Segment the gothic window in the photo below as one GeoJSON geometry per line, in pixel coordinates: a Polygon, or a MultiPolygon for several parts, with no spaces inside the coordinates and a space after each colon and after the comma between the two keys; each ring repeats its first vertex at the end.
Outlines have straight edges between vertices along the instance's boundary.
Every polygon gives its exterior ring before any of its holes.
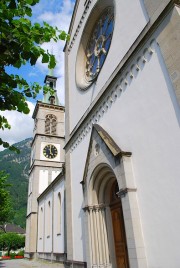
{"type": "Polygon", "coordinates": [[[49,84],[50,87],[53,88],[53,83],[52,80],[49,84]]]}
{"type": "Polygon", "coordinates": [[[40,216],[39,221],[39,239],[42,239],[43,233],[43,209],[41,206],[40,211],[40,213],[39,218],[40,216]]]}
{"type": "Polygon", "coordinates": [[[60,191],[57,196],[57,234],[61,234],[61,196],[60,191]]]}
{"type": "Polygon", "coordinates": [[[51,203],[52,202],[48,201],[47,212],[47,217],[46,222],[47,226],[46,231],[47,229],[47,238],[51,237],[50,236],[51,224],[51,203]]]}
{"type": "Polygon", "coordinates": [[[55,97],[54,96],[50,96],[49,100],[50,102],[50,104],[55,104],[55,97]]]}
{"type": "Polygon", "coordinates": [[[46,115],[45,122],[45,134],[49,134],[56,135],[56,132],[57,120],[56,116],[51,114],[47,114],[49,115],[46,115]]]}

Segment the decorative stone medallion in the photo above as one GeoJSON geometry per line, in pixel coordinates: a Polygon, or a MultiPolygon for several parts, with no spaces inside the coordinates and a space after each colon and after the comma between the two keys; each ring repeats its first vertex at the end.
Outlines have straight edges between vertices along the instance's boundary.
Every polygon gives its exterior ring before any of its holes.
{"type": "Polygon", "coordinates": [[[99,153],[100,151],[100,145],[97,143],[95,146],[94,150],[94,154],[96,157],[99,153]]]}

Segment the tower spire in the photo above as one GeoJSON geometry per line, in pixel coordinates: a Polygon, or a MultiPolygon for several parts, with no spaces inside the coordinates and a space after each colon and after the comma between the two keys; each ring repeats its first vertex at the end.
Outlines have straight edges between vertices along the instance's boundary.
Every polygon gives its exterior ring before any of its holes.
{"type": "Polygon", "coordinates": [[[49,69],[48,74],[49,75],[46,75],[44,82],[47,86],[51,87],[54,91],[53,95],[52,93],[51,95],[50,92],[45,93],[43,96],[43,102],[46,103],[56,105],[60,105],[59,100],[57,95],[56,86],[57,77],[54,76],[54,69],[49,69]]]}

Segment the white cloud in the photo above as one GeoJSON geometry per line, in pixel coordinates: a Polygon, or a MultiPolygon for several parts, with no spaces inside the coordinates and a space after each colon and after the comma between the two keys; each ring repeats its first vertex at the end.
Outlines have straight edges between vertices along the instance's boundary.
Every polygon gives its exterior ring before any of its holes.
{"type": "Polygon", "coordinates": [[[34,72],[31,72],[27,74],[29,75],[27,76],[32,77],[37,77],[38,75],[38,74],[34,72]]]}
{"type": "MultiPolygon", "coordinates": [[[[1,115],[5,116],[10,124],[11,125],[11,129],[10,130],[6,129],[3,131],[4,130],[0,130],[0,136],[2,139],[3,140],[10,143],[11,144],[21,141],[29,137],[32,137],[33,133],[33,127],[34,123],[32,118],[32,114],[34,110],[34,105],[30,102],[28,102],[29,110],[30,108],[30,113],[27,115],[20,113],[16,111],[9,111],[1,112],[1,115]]],[[[0,151],[4,149],[1,145],[0,147],[0,151]]]]}

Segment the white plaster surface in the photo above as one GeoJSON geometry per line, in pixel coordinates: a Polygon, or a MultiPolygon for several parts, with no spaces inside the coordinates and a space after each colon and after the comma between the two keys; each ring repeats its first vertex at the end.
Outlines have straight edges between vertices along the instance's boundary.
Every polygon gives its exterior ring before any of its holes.
{"type": "MultiPolygon", "coordinates": [[[[180,132],[177,117],[180,117],[180,112],[177,104],[172,86],[159,49],[155,46],[155,51],[149,61],[144,65],[137,75],[122,93],[120,97],[116,99],[98,122],[112,137],[122,150],[132,152],[132,159],[133,169],[137,191],[137,195],[144,238],[148,268],[179,268],[180,258],[179,252],[180,234],[178,231],[180,224],[180,204],[179,199],[180,179],[179,181],[180,173],[179,157],[180,147],[180,132]]],[[[74,259],[84,260],[83,252],[82,233],[81,229],[82,225],[81,207],[83,199],[81,185],[79,184],[83,177],[84,168],[90,134],[89,133],[71,154],[71,169],[73,216],[74,259]]],[[[72,107],[72,112],[82,114],[82,107],[76,105],[76,109],[72,107]]],[[[89,96],[87,92],[87,100],[89,96]]]]}
{"type": "Polygon", "coordinates": [[[72,184],[72,200],[73,222],[73,243],[74,255],[74,259],[82,261],[85,261],[85,247],[83,244],[83,237],[82,233],[83,227],[83,213],[82,209],[83,205],[83,200],[82,185],[79,183],[82,181],[83,177],[82,177],[84,169],[86,158],[88,148],[89,134],[88,137],[85,139],[83,141],[80,145],[78,149],[78,150],[73,151],[75,152],[71,155],[71,170],[72,178],[71,176],[72,184]]]}
{"type": "Polygon", "coordinates": [[[42,196],[39,202],[38,211],[38,232],[37,251],[41,253],[50,253],[52,249],[54,254],[55,253],[64,253],[64,181],[63,180],[57,182],[54,187],[52,187],[50,191],[46,194],[42,196]],[[61,196],[61,210],[59,211],[57,210],[58,194],[59,192],[61,196]],[[61,231],[59,234],[59,228],[57,225],[58,221],[57,217],[61,216],[61,231]],[[48,224],[48,220],[50,224],[50,233],[47,232],[48,224]],[[48,216],[48,202],[50,202],[50,213],[48,216]],[[43,218],[41,218],[41,207],[43,210],[43,218]]]}
{"type": "Polygon", "coordinates": [[[39,194],[40,194],[47,188],[48,184],[48,170],[40,170],[39,173],[39,194]]]}
{"type": "Polygon", "coordinates": [[[52,175],[51,180],[53,181],[60,173],[60,171],[52,171],[52,175]]]}

